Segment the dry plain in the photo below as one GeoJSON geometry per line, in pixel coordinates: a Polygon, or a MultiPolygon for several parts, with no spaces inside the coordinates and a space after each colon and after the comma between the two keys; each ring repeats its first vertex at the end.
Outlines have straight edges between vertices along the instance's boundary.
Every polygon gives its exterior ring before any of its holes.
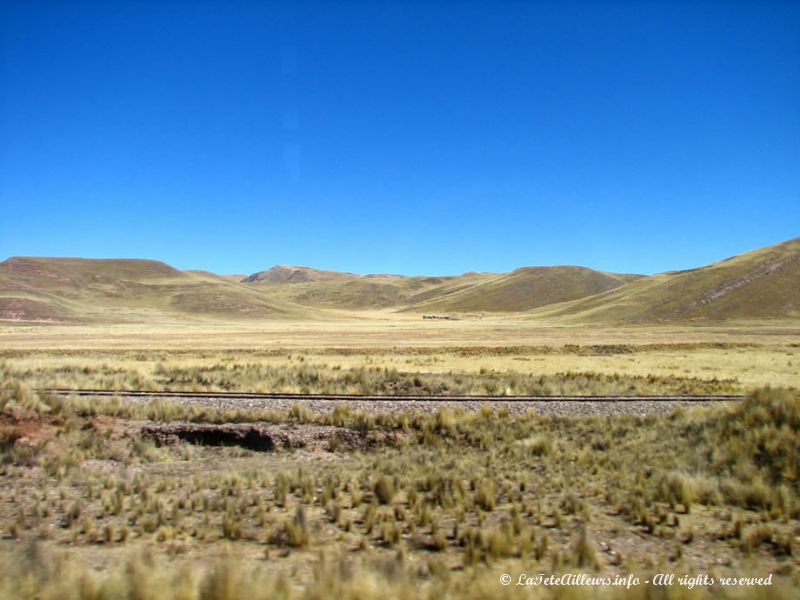
{"type": "Polygon", "coordinates": [[[243,278],[176,269],[158,261],[15,257],[0,263],[0,596],[10,598],[73,599],[395,598],[609,598],[795,597],[800,581],[800,403],[799,238],[697,268],[648,276],[607,273],[579,267],[524,267],[508,273],[473,273],[441,277],[362,275],[279,266],[243,278]],[[597,402],[508,404],[504,396],[739,395],[745,400],[713,403],[597,402]],[[250,392],[381,395],[382,401],[219,400],[203,392],[250,392]],[[201,397],[165,399],[55,395],[50,388],[194,392],[201,397]],[[595,586],[514,585],[521,575],[575,574],[598,578],[595,586]],[[491,401],[395,403],[402,396],[491,396],[491,401]],[[656,585],[658,574],[714,578],[713,585],[656,585]],[[723,585],[721,578],[769,578],[770,585],[723,585]],[[639,577],[630,589],[608,584],[639,577]]]}
{"type": "Polygon", "coordinates": [[[698,326],[558,327],[511,315],[441,321],[379,311],[347,315],[343,311],[326,320],[239,323],[198,319],[125,325],[6,324],[0,328],[0,374],[3,380],[3,488],[0,494],[4,590],[26,597],[254,598],[391,597],[664,597],[791,597],[798,584],[798,460],[800,327],[791,320],[698,326]],[[155,390],[458,394],[750,394],[745,402],[637,414],[553,415],[544,411],[512,412],[491,405],[379,411],[361,405],[318,408],[301,404],[266,407],[58,398],[36,391],[51,387],[155,390]],[[502,586],[501,574],[584,573],[594,577],[639,576],[643,581],[656,573],[774,576],[772,587],[687,587],[582,588],[502,586]]]}

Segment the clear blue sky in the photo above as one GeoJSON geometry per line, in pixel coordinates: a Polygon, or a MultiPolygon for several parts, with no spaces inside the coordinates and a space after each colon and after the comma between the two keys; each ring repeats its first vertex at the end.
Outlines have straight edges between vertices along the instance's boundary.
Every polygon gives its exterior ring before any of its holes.
{"type": "Polygon", "coordinates": [[[13,255],[158,258],[181,268],[250,273],[280,262],[352,271],[445,274],[472,270],[503,271],[530,264],[580,264],[608,270],[648,273],[697,265],[800,235],[800,3],[767,1],[401,2],[9,2],[0,5],[0,259],[13,255]]]}

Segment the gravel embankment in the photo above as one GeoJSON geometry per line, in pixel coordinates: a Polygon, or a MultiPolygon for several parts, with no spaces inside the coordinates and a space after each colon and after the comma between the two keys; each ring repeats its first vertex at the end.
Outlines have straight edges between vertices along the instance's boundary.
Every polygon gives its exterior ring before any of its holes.
{"type": "MultiPolygon", "coordinates": [[[[689,407],[726,404],[718,401],[691,401],[671,400],[663,401],[641,400],[617,401],[567,400],[505,401],[501,399],[489,401],[437,400],[407,402],[388,400],[353,400],[345,402],[351,410],[361,410],[369,413],[434,412],[443,407],[468,411],[479,411],[485,404],[494,410],[505,410],[512,414],[523,414],[530,410],[543,415],[597,416],[631,414],[636,415],[667,414],[679,407],[689,407]]],[[[200,407],[225,410],[290,410],[295,403],[313,412],[327,413],[342,405],[342,401],[316,399],[304,400],[276,398],[252,399],[248,398],[179,397],[167,400],[188,407],[200,407]]],[[[128,402],[139,403],[148,401],[141,398],[124,398],[128,402]]]]}

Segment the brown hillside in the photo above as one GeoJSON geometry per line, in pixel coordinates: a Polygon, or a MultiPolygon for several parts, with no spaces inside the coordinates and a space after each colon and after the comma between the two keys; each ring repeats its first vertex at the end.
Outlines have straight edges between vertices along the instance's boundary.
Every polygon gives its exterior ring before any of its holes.
{"type": "Polygon", "coordinates": [[[246,317],[273,317],[292,313],[290,309],[270,302],[256,291],[216,276],[179,271],[162,262],[147,260],[12,257],[0,264],[0,320],[50,320],[75,322],[94,321],[135,321],[163,315],[246,317]]]}
{"type": "Polygon", "coordinates": [[[473,285],[459,286],[439,295],[428,295],[415,298],[416,302],[409,310],[440,312],[444,311],[463,312],[478,311],[501,312],[519,312],[550,304],[589,296],[619,287],[640,277],[636,275],[624,275],[601,272],[582,267],[563,266],[559,267],[524,267],[508,273],[477,281],[473,285]]]}
{"type": "Polygon", "coordinates": [[[337,280],[359,277],[355,274],[342,272],[319,270],[308,267],[296,266],[286,266],[276,265],[264,271],[258,272],[242,279],[243,283],[304,283],[320,281],[337,280]]]}
{"type": "Polygon", "coordinates": [[[665,273],[641,279],[611,291],[588,298],[544,308],[531,314],[540,318],[586,323],[651,323],[681,321],[718,321],[736,319],[751,319],[800,317],[800,237],[786,242],[742,254],[704,267],[683,271],[665,273]]]}

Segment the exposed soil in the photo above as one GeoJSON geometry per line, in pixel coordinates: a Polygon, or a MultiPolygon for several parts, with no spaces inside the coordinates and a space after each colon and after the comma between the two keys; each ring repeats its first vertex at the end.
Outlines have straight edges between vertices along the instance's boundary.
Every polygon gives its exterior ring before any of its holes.
{"type": "Polygon", "coordinates": [[[342,427],[307,425],[277,425],[258,423],[246,423],[206,424],[179,422],[163,424],[149,424],[141,427],[140,433],[160,445],[171,445],[181,441],[204,446],[237,446],[249,450],[265,452],[277,450],[303,449],[312,451],[339,448],[346,450],[365,449],[397,443],[400,434],[377,432],[362,433],[342,427]]]}

